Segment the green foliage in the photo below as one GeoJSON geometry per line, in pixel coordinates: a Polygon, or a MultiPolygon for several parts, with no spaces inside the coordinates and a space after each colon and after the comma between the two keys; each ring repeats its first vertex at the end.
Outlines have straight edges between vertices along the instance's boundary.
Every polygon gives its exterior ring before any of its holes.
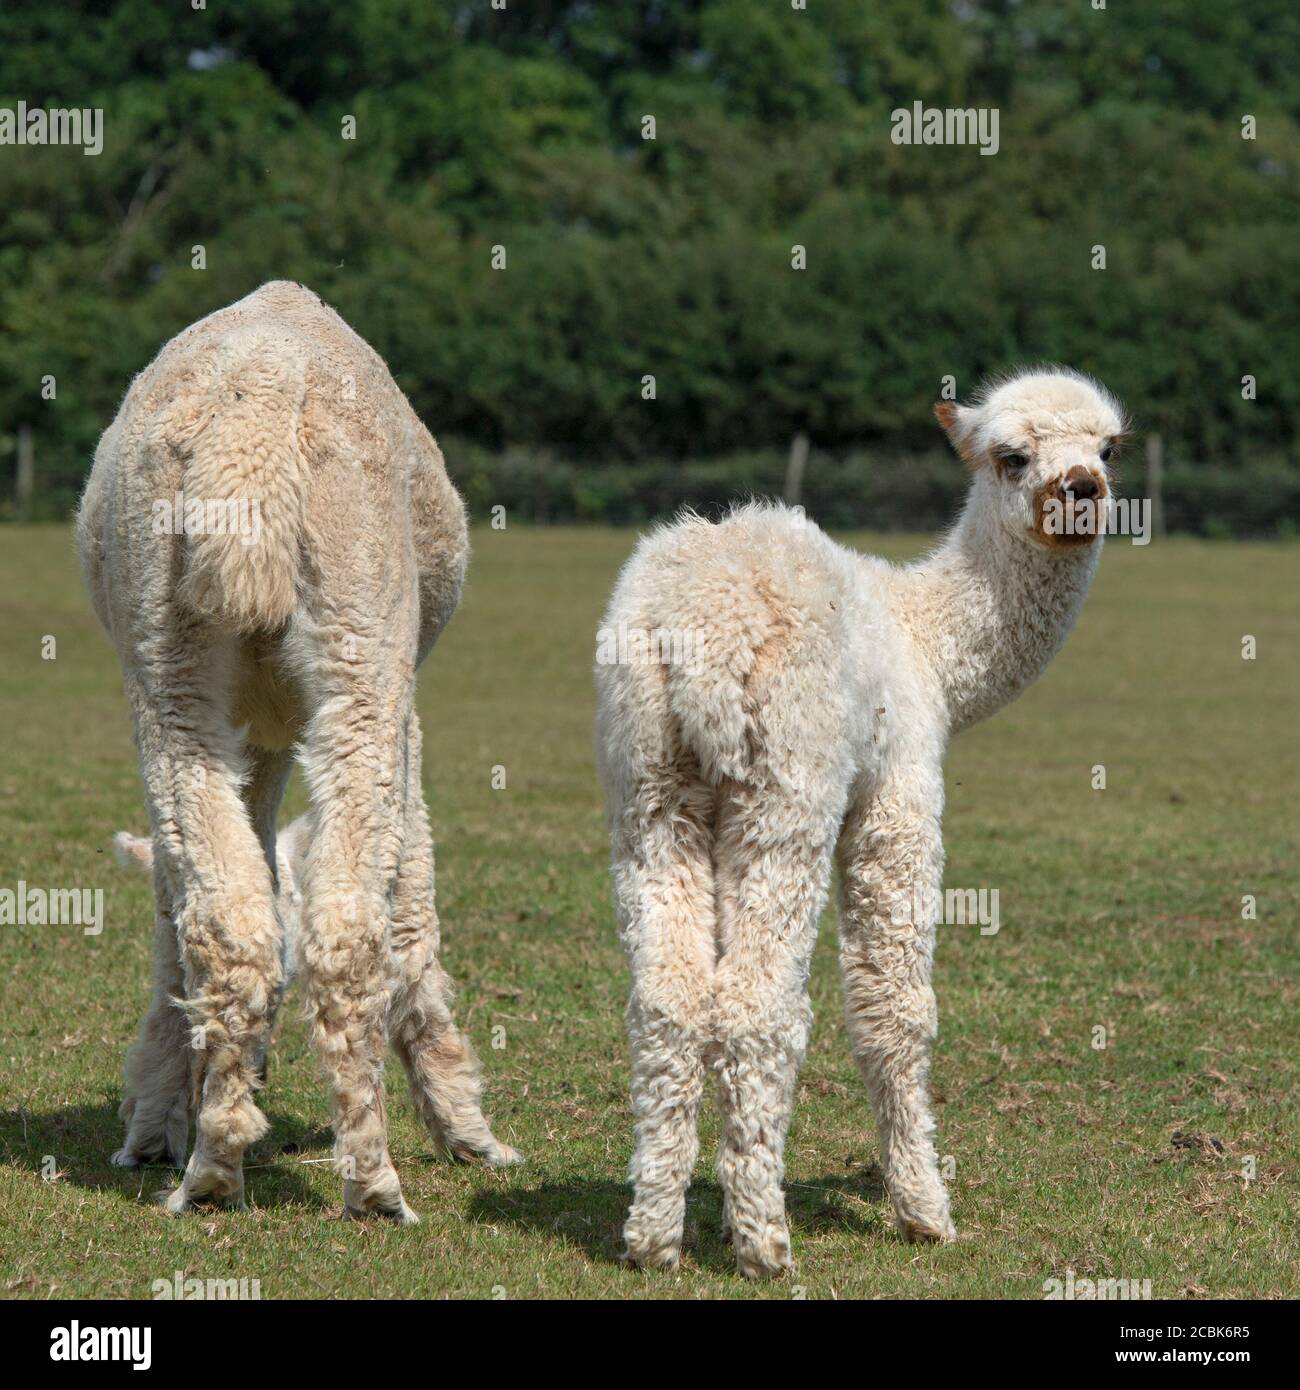
{"type": "MultiPolygon", "coordinates": [[[[934,446],[929,409],[946,374],[966,393],[984,373],[1029,360],[1061,360],[1098,373],[1126,399],[1140,429],[1160,430],[1172,465],[1213,465],[1232,480],[1266,457],[1277,480],[1293,474],[1300,409],[1300,337],[1291,294],[1299,276],[1300,14],[1284,0],[1154,0],[1141,6],[1001,0],[818,0],[797,11],[785,0],[667,0],[600,7],[553,0],[500,10],[446,0],[364,0],[332,8],[303,0],[244,0],[199,11],[142,0],[72,0],[0,12],[0,104],[102,106],[107,134],[99,158],[66,148],[0,146],[0,470],[8,468],[17,424],[34,427],[43,512],[66,511],[129,377],[179,328],[272,277],[307,281],[381,350],[430,427],[495,451],[498,485],[560,457],[573,463],[529,487],[551,499],[531,515],[579,516],[712,499],[708,476],[740,490],[767,488],[766,474],[737,475],[734,461],[781,450],[803,429],[843,474],[858,449],[888,460],[934,446]],[[891,144],[890,111],[913,103],[998,108],[1001,150],[891,144]],[[1258,378],[1258,399],[1241,399],[1244,375],[1258,378]],[[191,269],[191,247],[205,247],[207,269],[191,269]],[[807,269],[791,269],[793,246],[806,247],[807,269]],[[1244,115],[1256,118],[1257,139],[1241,139],[1244,115]],[[1093,246],[1106,247],[1106,270],[1092,269],[1093,246]]],[[[1279,486],[1275,505],[1236,507],[1231,483],[1217,490],[1231,512],[1270,533],[1295,518],[1295,488],[1279,486]]],[[[836,521],[928,525],[903,473],[882,490],[904,509],[886,516],[835,509],[836,521]]],[[[1203,529],[1194,501],[1171,499],[1170,519],[1203,529]]]]}

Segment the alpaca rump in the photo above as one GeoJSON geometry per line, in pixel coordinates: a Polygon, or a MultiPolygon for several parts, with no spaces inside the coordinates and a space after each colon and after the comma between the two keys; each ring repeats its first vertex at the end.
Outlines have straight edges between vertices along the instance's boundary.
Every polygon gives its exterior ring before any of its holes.
{"type": "Polygon", "coordinates": [[[615,912],[633,983],[628,1011],[635,1141],[625,1255],[634,1265],[674,1267],[680,1255],[687,1188],[697,1154],[696,1118],[709,1072],[716,1078],[722,1120],[718,1159],[725,1227],[744,1275],[776,1276],[792,1266],[782,1187],[784,1143],[811,1022],[807,985],[810,957],[833,863],[838,865],[840,954],[849,1036],[876,1118],[887,1188],[905,1239],[947,1242],[957,1238],[937,1157],[927,1077],[938,1012],[930,973],[942,883],[943,761],[950,736],[1013,700],[1046,667],[1075,622],[1099,557],[1104,526],[1064,543],[1042,524],[1047,494],[1071,508],[1104,506],[1123,418],[1116,401],[1094,381],[1062,369],[1028,370],[990,386],[968,407],[944,402],[935,411],[972,475],[964,511],[942,544],[922,562],[900,567],[841,548],[800,514],[781,506],[749,504],[713,525],[691,515],[644,538],[621,574],[601,631],[690,632],[695,661],[678,665],[643,650],[637,659],[597,660],[597,754],[607,802],[615,912]]]}
{"type": "Polygon", "coordinates": [[[405,1064],[414,1100],[436,1143],[456,1155],[499,1165],[519,1158],[494,1138],[481,1112],[477,1058],[451,1017],[451,984],[439,965],[432,840],[421,788],[421,733],[413,702],[415,673],[457,605],[469,550],[463,505],[447,478],[441,454],[377,355],[308,289],[276,281],[181,332],[135,380],[100,442],[78,516],[77,547],[93,604],[121,659],[152,827],[148,855],[134,836],[118,836],[118,853],[153,872],[156,903],[153,999],[127,1058],[121,1166],[161,1160],[186,1168],[167,1205],[176,1214],[201,1201],[243,1205],[242,1153],[267,1127],[253,1097],[275,1010],[296,960],[317,1052],[326,1073],[346,1212],[413,1221],[387,1150],[383,1085],[384,1050],[390,1038],[405,1064]],[[302,768],[312,806],[305,820],[276,835],[278,803],[295,760],[302,768]],[[254,532],[206,524],[207,516],[258,518],[254,532]],[[157,523],[184,498],[185,525],[157,523]],[[191,1107],[196,1135],[186,1163],[191,1107]]]}

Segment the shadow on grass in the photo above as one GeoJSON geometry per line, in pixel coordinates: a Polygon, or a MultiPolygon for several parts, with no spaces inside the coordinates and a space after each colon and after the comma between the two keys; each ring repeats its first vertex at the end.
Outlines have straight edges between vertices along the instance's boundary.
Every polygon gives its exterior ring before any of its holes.
{"type": "MultiPolygon", "coordinates": [[[[469,1215],[474,1221],[492,1225],[507,1222],[526,1232],[578,1245],[594,1260],[617,1265],[622,1248],[621,1230],[630,1197],[630,1187],[622,1182],[596,1181],[571,1183],[543,1183],[535,1188],[477,1192],[470,1202],[469,1215]]],[[[878,1238],[890,1238],[893,1223],[885,1219],[879,1205],[885,1195],[878,1168],[872,1167],[852,1176],[829,1176],[809,1183],[789,1182],[786,1189],[787,1214],[792,1231],[806,1235],[833,1229],[878,1238]]],[[[722,1238],[722,1194],[716,1180],[694,1181],[688,1193],[683,1252],[700,1268],[714,1272],[731,1272],[736,1264],[731,1248],[722,1238]]]]}
{"type": "MultiPolygon", "coordinates": [[[[122,1145],[124,1131],[116,1100],[98,1104],[76,1105],[41,1113],[20,1109],[0,1112],[0,1162],[40,1175],[51,1161],[60,1181],[88,1189],[117,1193],[132,1201],[149,1201],[174,1185],[176,1171],[160,1164],[131,1169],[114,1168],[109,1157],[122,1145]]],[[[326,1205],[295,1170],[298,1154],[305,1149],[330,1148],[332,1132],[294,1117],[269,1113],[271,1131],[247,1151],[245,1166],[247,1196],[261,1207],[292,1203],[318,1208],[326,1205]]]]}

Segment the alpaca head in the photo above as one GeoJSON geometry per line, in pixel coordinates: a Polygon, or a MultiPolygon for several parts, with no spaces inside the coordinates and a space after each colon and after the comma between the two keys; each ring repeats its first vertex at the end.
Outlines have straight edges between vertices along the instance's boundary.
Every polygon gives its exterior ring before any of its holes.
{"type": "Polygon", "coordinates": [[[1126,428],[1123,408],[1100,383],[1065,368],[1030,369],[991,384],[968,406],[942,400],[934,411],[959,455],[974,474],[971,504],[989,510],[1010,532],[1028,542],[1054,551],[1074,551],[1092,546],[1105,531],[1111,495],[1111,470],[1126,428]]]}

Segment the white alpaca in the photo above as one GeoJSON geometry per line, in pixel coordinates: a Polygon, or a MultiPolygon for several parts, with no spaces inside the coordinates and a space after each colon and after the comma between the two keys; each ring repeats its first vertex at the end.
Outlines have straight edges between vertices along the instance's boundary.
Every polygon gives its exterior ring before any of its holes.
{"type": "Polygon", "coordinates": [[[1075,622],[1097,563],[1109,494],[1107,465],[1124,427],[1121,409],[1103,387],[1071,371],[1028,370],[988,388],[972,407],[941,403],[935,412],[973,475],[965,509],[942,545],[923,562],[901,567],[842,548],[792,509],[747,505],[715,525],[691,516],[644,539],[622,573],[606,617],[597,659],[598,755],[608,803],[615,907],[633,981],[628,1014],[636,1143],[631,1169],[634,1197],[624,1230],[630,1262],[671,1268],[679,1259],[687,1187],[697,1154],[696,1116],[708,1069],[718,1076],[722,1126],[718,1163],[726,1225],[742,1273],[759,1278],[792,1267],[782,1188],[784,1143],[811,1020],[805,981],[833,858],[839,867],[841,957],[851,1042],[875,1110],[886,1182],[902,1233],[910,1240],[956,1239],[937,1159],[926,1072],[938,1018],[930,974],[942,872],[943,759],[950,736],[1011,701],[1044,670],[1075,622]],[[1056,510],[1071,511],[1082,534],[1062,534],[1056,510]]]}
{"type": "Polygon", "coordinates": [[[120,1165],[184,1158],[192,1102],[196,1139],[181,1183],[166,1203],[175,1214],[202,1200],[243,1205],[242,1153],[267,1127],[253,1097],[283,979],[285,885],[278,883],[276,808],[296,756],[313,803],[301,855],[298,959],[317,1052],[326,1071],[346,1212],[414,1221],[388,1153],[383,1082],[386,1040],[402,1055],[416,1104],[436,1143],[458,1155],[503,1164],[519,1157],[494,1139],[480,1110],[477,1058],[450,1016],[450,984],[439,963],[432,840],[421,788],[421,734],[413,700],[416,671],[458,603],[468,552],[465,516],[438,449],[377,355],[307,288],[276,281],[181,332],[135,380],[99,445],[78,518],[78,549],[95,608],[121,659],[151,819],[156,910],[154,996],[127,1061],[120,1165]]]}

